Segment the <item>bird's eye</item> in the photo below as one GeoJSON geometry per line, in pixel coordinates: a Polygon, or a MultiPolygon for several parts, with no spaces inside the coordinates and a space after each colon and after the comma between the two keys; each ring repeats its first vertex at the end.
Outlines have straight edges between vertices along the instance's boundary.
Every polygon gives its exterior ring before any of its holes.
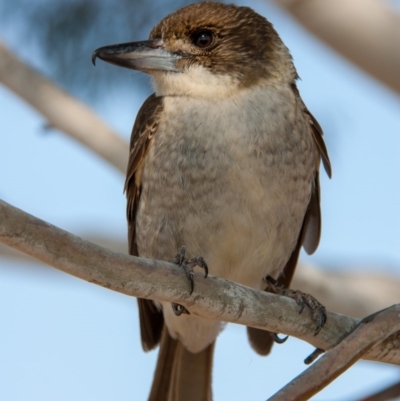
{"type": "Polygon", "coordinates": [[[193,38],[193,44],[202,49],[206,49],[213,45],[214,41],[214,35],[212,32],[208,31],[202,31],[197,33],[196,33],[193,38]]]}

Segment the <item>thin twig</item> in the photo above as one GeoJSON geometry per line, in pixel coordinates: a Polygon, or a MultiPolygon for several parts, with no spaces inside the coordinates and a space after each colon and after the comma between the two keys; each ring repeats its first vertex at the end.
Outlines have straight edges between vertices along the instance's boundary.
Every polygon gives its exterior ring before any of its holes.
{"type": "Polygon", "coordinates": [[[383,341],[391,335],[400,330],[400,304],[398,304],[372,315],[362,320],[352,333],[351,333],[335,347],[329,351],[310,367],[270,398],[269,401],[298,401],[307,400],[324,388],[350,367],[372,348],[383,341]]]}

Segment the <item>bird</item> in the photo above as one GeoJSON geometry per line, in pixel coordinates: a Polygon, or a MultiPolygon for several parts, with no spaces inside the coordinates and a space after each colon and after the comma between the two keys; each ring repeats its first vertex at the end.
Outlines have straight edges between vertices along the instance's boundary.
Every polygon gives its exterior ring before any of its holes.
{"type": "MultiPolygon", "coordinates": [[[[260,290],[267,290],[266,276],[271,276],[280,285],[289,287],[302,246],[310,255],[318,247],[321,229],[319,170],[321,160],[330,178],[331,166],[321,127],[302,101],[296,83],[298,76],[290,53],[269,21],[248,7],[206,1],[189,5],[166,16],[152,29],[148,40],[100,47],[93,52],[92,62],[98,58],[113,64],[146,73],[151,77],[154,92],[140,108],[133,127],[125,186],[127,201],[128,238],[130,254],[151,259],[168,260],[181,248],[181,258],[191,261],[198,254],[204,258],[211,274],[260,290]]],[[[170,303],[138,299],[142,347],[146,351],[160,347],[149,401],[211,401],[212,366],[215,341],[223,326],[221,322],[181,313],[170,303]]],[[[262,330],[247,327],[250,344],[259,354],[268,354],[272,344],[271,335],[262,330]]]]}

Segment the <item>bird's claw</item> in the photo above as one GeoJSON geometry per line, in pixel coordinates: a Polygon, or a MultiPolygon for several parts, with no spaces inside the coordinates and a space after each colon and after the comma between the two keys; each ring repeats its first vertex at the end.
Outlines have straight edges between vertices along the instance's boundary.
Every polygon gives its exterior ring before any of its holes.
{"type": "Polygon", "coordinates": [[[205,274],[204,273],[204,278],[207,278],[208,274],[208,266],[203,257],[199,256],[195,257],[190,259],[191,260],[186,261],[186,264],[192,267],[198,266],[204,270],[205,274]]]}
{"type": "Polygon", "coordinates": [[[269,332],[270,335],[273,341],[278,344],[282,344],[285,343],[289,336],[283,337],[285,338],[280,338],[278,334],[277,333],[269,332]]]}
{"type": "Polygon", "coordinates": [[[318,334],[326,322],[327,316],[325,307],[311,295],[301,292],[301,291],[289,289],[278,285],[277,281],[270,276],[267,276],[266,280],[268,284],[268,291],[280,295],[286,296],[295,300],[300,307],[299,315],[303,312],[305,305],[311,311],[313,318],[316,322],[316,327],[314,333],[314,337],[318,334]]]}
{"type": "Polygon", "coordinates": [[[198,266],[204,269],[205,273],[204,277],[206,278],[208,275],[208,266],[203,257],[199,256],[192,258],[189,260],[185,260],[186,250],[185,246],[182,246],[178,251],[173,260],[173,264],[174,263],[183,268],[190,282],[190,294],[192,294],[194,287],[194,266],[198,266]]]}

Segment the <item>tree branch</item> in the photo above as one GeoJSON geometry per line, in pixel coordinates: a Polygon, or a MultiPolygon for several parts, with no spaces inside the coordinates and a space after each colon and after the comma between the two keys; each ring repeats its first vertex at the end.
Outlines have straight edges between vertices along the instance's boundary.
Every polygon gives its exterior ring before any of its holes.
{"type": "Polygon", "coordinates": [[[106,160],[116,168],[125,173],[128,159],[128,144],[115,133],[88,107],[71,96],[17,58],[0,42],[0,82],[27,102],[47,119],[50,125],[72,137],[106,160]]]}
{"type": "Polygon", "coordinates": [[[386,339],[390,335],[400,330],[400,304],[386,309],[362,320],[352,333],[351,333],[333,349],[329,351],[309,368],[302,373],[269,399],[269,401],[283,401],[290,400],[294,401],[307,400],[320,391],[356,362],[370,349],[375,345],[386,339]]]}
{"type": "MultiPolygon", "coordinates": [[[[358,319],[332,313],[328,313],[328,321],[317,337],[313,335],[315,324],[309,311],[304,311],[300,319],[297,304],[291,299],[256,290],[216,277],[210,277],[203,279],[201,274],[196,274],[194,292],[189,295],[189,284],[184,272],[175,265],[166,262],[144,259],[113,252],[84,240],[34,217],[0,200],[0,241],[65,272],[95,284],[132,296],[182,304],[191,314],[254,327],[295,336],[306,341],[319,348],[327,350],[332,348],[347,336],[360,323],[358,319]]],[[[400,333],[396,333],[364,354],[365,359],[376,360],[400,365],[400,333]]]]}
{"type": "MultiPolygon", "coordinates": [[[[366,269],[359,271],[339,271],[306,265],[299,263],[291,287],[313,295],[329,310],[342,314],[361,318],[396,303],[400,302],[399,290],[400,286],[400,281],[398,277],[380,272],[382,269],[378,267],[366,269]]],[[[127,242],[116,239],[99,236],[91,234],[82,235],[87,240],[101,246],[117,252],[127,253],[127,242]]],[[[0,257],[7,258],[13,258],[25,261],[35,261],[31,257],[0,243],[0,257]]]]}
{"type": "Polygon", "coordinates": [[[341,0],[331,1],[309,0],[273,0],[293,16],[307,29],[353,63],[400,94],[400,53],[399,49],[400,37],[400,15],[391,8],[387,2],[374,0],[341,0]]]}

